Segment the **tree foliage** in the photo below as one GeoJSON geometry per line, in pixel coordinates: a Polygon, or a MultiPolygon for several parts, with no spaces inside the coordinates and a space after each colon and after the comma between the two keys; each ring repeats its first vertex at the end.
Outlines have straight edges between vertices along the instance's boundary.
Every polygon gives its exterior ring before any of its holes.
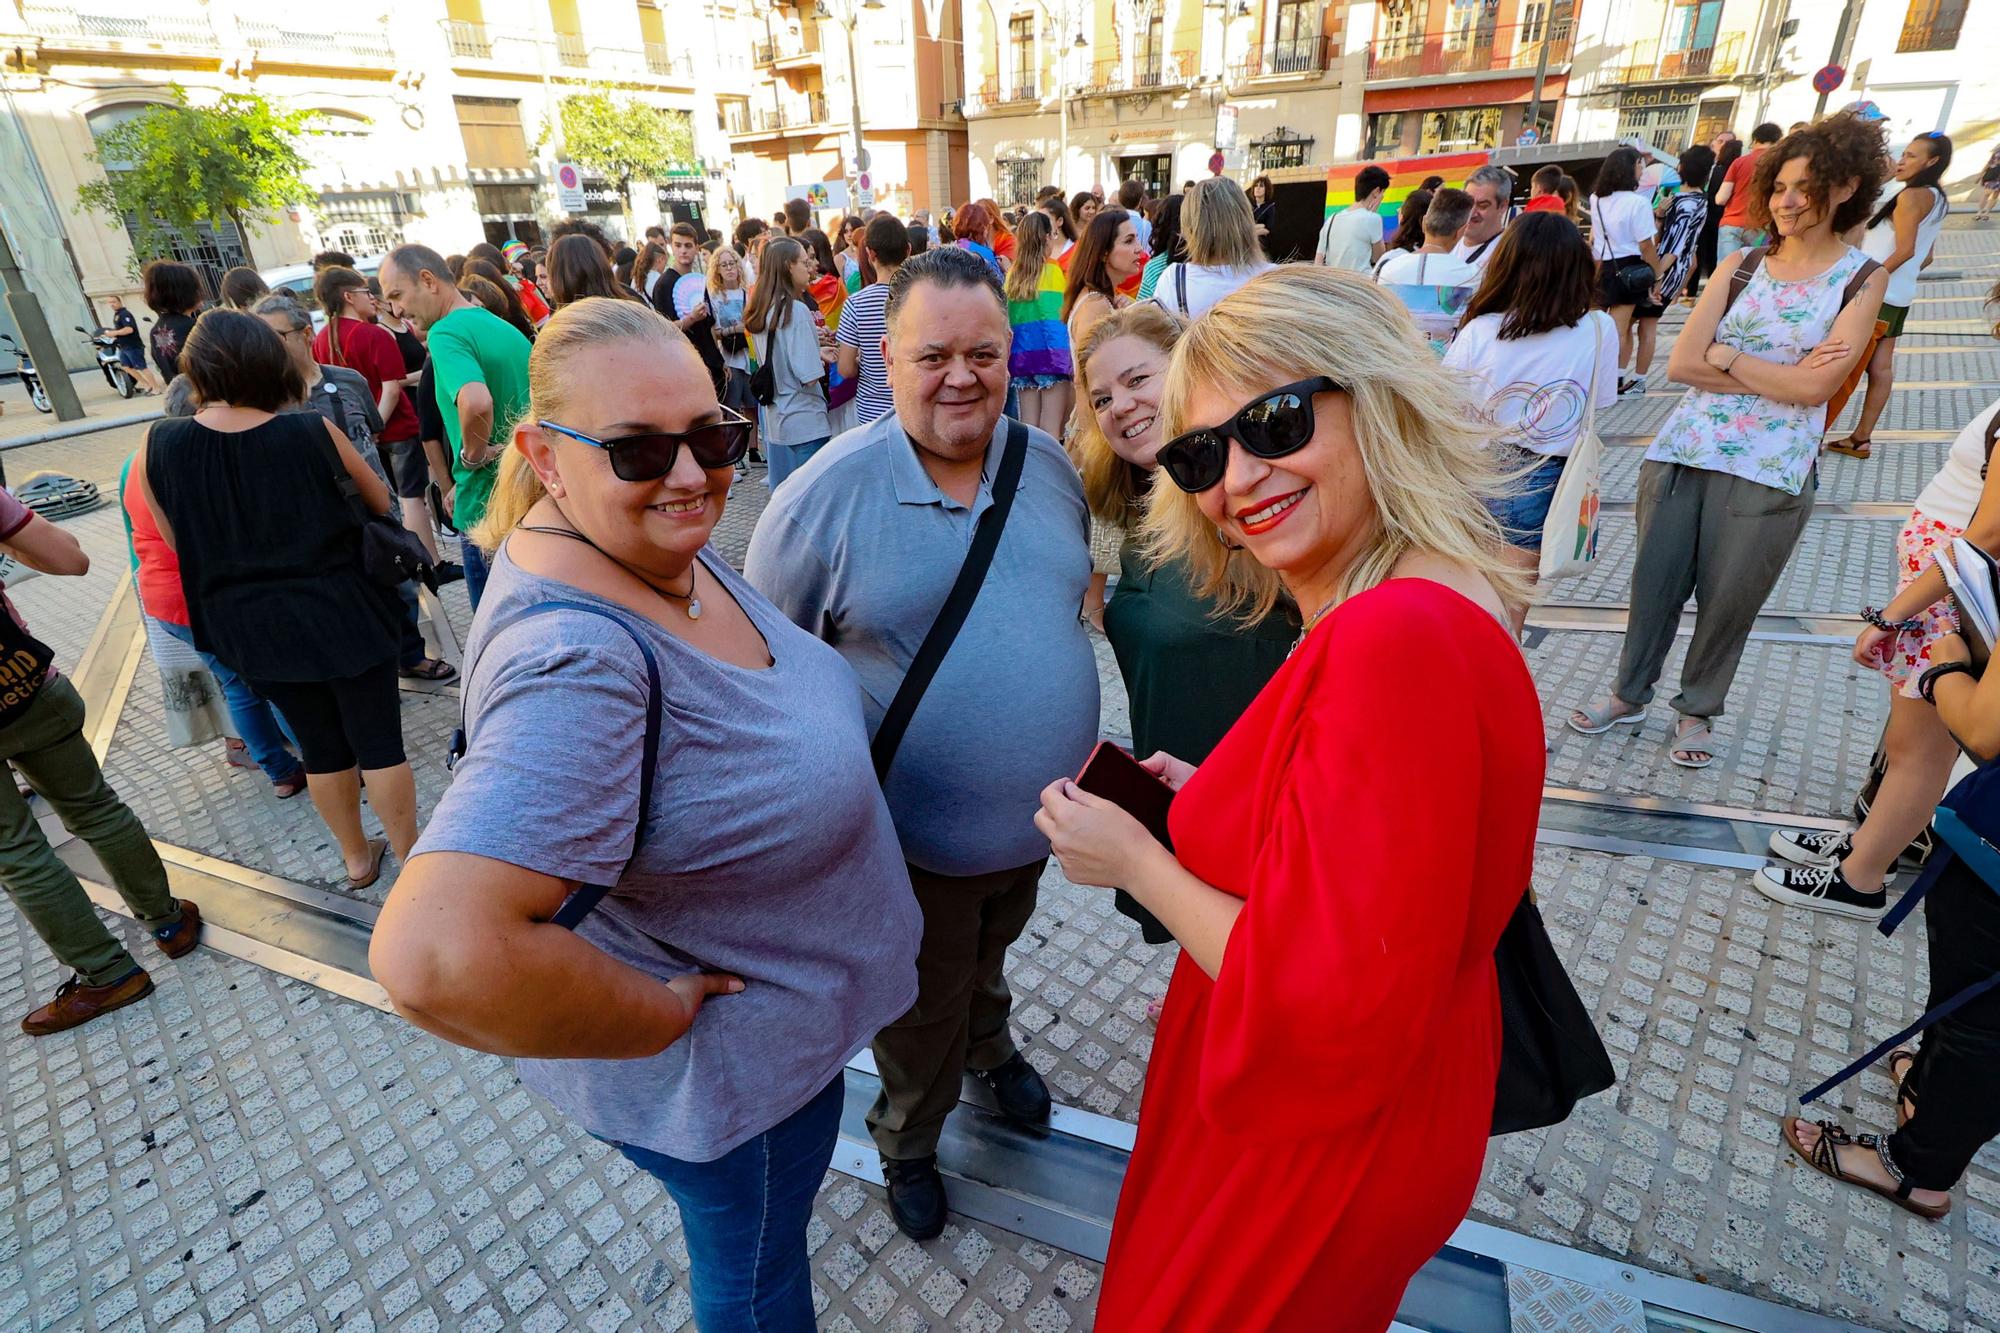
{"type": "Polygon", "coordinates": [[[544,143],[552,130],[559,131],[566,158],[581,169],[628,184],[634,180],[661,180],[673,173],[692,171],[697,163],[691,117],[684,112],[661,108],[599,90],[564,96],[557,105],[557,125],[544,128],[544,143]]]}
{"type": "Polygon", "coordinates": [[[259,94],[226,94],[211,105],[194,106],[181,86],[173,85],[171,102],[154,106],[101,134],[89,158],[105,169],[105,176],[80,190],[80,205],[122,220],[127,214],[137,217],[136,257],[142,261],[169,253],[173,231],[229,220],[249,247],[247,221],[311,199],[315,193],[304,178],[310,165],[300,145],[316,124],[317,112],[281,108],[259,94]]]}

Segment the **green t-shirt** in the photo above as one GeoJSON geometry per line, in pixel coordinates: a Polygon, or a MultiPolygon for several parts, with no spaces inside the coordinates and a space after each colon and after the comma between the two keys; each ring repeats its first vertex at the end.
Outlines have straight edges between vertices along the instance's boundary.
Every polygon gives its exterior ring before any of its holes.
{"type": "Polygon", "coordinates": [[[531,344],[515,327],[479,306],[466,306],[452,312],[429,329],[428,351],[434,370],[436,397],[451,449],[451,463],[456,489],[454,524],[463,531],[482,518],[495,480],[498,456],[478,468],[467,467],[461,459],[462,435],[456,400],[461,389],[471,382],[485,383],[494,403],[492,442],[500,448],[510,439],[513,428],[529,411],[528,368],[531,344]]]}

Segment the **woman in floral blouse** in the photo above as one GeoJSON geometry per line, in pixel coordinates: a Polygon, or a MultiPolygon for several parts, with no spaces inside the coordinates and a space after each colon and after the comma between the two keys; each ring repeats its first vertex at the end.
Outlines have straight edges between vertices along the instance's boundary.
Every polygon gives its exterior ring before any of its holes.
{"type": "Polygon", "coordinates": [[[1772,245],[1725,256],[1673,348],[1668,377],[1691,388],[1644,457],[1636,509],[1638,540],[1619,675],[1609,695],[1570,714],[1568,726],[1586,735],[1642,722],[1690,594],[1698,597],[1696,627],[1688,647],[1667,745],[1674,764],[1706,768],[1716,753],[1710,723],[1722,710],[1755,617],[1774,586],[1811,513],[1826,404],[1864,353],[1887,281],[1874,262],[1839,238],[1870,214],[1881,182],[1884,147],[1882,126],[1843,112],[1794,133],[1759,157],[1751,188],[1752,226],[1771,229],[1772,245]]]}

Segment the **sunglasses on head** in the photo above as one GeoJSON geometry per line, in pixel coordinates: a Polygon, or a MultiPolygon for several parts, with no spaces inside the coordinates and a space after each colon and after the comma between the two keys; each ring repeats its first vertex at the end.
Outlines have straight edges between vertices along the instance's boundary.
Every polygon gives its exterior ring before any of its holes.
{"type": "Polygon", "coordinates": [[[720,420],[677,433],[664,432],[629,435],[610,440],[599,439],[547,420],[537,420],[538,428],[606,450],[615,476],[627,482],[653,481],[665,476],[673,469],[681,446],[685,443],[698,465],[707,471],[735,466],[748,452],[752,422],[725,408],[720,420]]]}
{"type": "Polygon", "coordinates": [[[1315,435],[1314,395],[1324,392],[1342,391],[1344,386],[1323,374],[1274,389],[1245,406],[1224,423],[1179,435],[1162,447],[1156,459],[1174,483],[1185,492],[1200,493],[1222,481],[1227,468],[1229,443],[1233,438],[1251,455],[1267,460],[1280,458],[1300,450],[1315,435]]]}

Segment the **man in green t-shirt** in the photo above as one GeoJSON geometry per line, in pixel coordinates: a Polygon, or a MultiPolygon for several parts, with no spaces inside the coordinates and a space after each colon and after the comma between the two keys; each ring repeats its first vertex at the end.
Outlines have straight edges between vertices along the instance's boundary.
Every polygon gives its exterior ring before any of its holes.
{"type": "MultiPolygon", "coordinates": [[[[428,329],[428,348],[437,402],[452,451],[449,468],[454,488],[447,506],[460,533],[469,533],[484,514],[495,479],[497,461],[529,408],[528,367],[531,344],[516,328],[465,297],[453,283],[444,259],[428,247],[406,244],[391,251],[378,272],[384,300],[394,315],[428,329]]],[[[469,538],[461,542],[467,592],[476,611],[488,575],[484,555],[469,538]]]]}

